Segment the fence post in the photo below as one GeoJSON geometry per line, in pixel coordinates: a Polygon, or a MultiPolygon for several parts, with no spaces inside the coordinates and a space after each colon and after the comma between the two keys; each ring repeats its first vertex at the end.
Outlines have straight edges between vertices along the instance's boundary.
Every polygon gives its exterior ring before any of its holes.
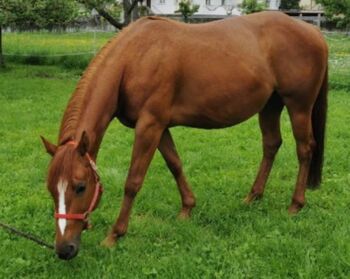
{"type": "Polygon", "coordinates": [[[94,50],[93,51],[95,56],[97,51],[96,42],[96,28],[94,28],[94,39],[93,46],[94,50]]]}
{"type": "Polygon", "coordinates": [[[318,12],[317,21],[317,25],[320,29],[321,25],[321,14],[322,13],[318,12]]]}

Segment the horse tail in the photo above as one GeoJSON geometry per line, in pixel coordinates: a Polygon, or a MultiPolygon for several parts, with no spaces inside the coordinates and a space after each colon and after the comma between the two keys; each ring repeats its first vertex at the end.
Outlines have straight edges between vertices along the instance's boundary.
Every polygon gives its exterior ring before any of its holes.
{"type": "Polygon", "coordinates": [[[313,133],[316,144],[315,148],[314,148],[310,167],[308,177],[308,188],[314,189],[320,186],[322,178],[322,171],[323,165],[325,133],[326,123],[327,107],[328,85],[328,66],[327,66],[319,93],[313,108],[312,115],[312,125],[313,133]]]}

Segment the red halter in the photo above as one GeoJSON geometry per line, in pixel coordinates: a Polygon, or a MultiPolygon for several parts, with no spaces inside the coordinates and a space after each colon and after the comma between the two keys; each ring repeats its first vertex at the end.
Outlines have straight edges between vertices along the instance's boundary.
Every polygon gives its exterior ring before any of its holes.
{"type": "MultiPolygon", "coordinates": [[[[88,210],[83,213],[74,213],[60,214],[56,212],[55,211],[54,217],[57,219],[77,220],[81,220],[87,223],[86,229],[87,228],[89,228],[88,219],[89,216],[92,211],[97,207],[97,203],[100,199],[101,196],[103,192],[103,188],[100,182],[99,176],[97,172],[97,168],[95,163],[91,157],[87,152],[86,156],[89,162],[91,168],[93,172],[95,179],[96,186],[95,187],[95,191],[92,199],[89,206],[88,210]]],[[[67,144],[77,146],[77,143],[73,141],[70,141],[65,144],[67,144]]]]}

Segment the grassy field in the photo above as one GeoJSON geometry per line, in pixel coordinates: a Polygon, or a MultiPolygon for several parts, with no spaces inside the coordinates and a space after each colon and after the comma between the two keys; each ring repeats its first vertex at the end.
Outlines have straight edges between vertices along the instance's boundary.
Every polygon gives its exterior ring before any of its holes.
{"type": "MultiPolygon", "coordinates": [[[[238,126],[227,129],[208,131],[184,128],[173,128],[172,132],[184,165],[185,172],[197,198],[197,206],[190,221],[182,221],[175,219],[181,205],[175,184],[160,155],[156,153],[142,190],[138,196],[132,215],[129,233],[112,249],[105,249],[99,245],[119,211],[124,182],[129,164],[134,131],[124,127],[117,121],[112,122],[104,139],[98,161],[105,193],[99,208],[92,216],[93,230],[84,233],[80,255],[71,262],[59,261],[53,252],[0,230],[0,278],[239,278],[350,278],[350,112],[350,68],[349,64],[350,40],[342,37],[330,37],[331,61],[331,84],[324,177],[324,181],[320,190],[307,192],[308,204],[298,216],[290,217],[287,212],[297,173],[297,164],[294,143],[287,114],[283,112],[282,125],[284,143],[278,155],[263,200],[250,206],[243,205],[242,200],[248,192],[255,177],[261,155],[261,138],[256,117],[238,126]]],[[[28,65],[9,63],[7,69],[0,72],[0,174],[0,221],[6,222],[24,230],[37,234],[52,243],[54,236],[53,204],[45,186],[46,169],[50,158],[46,155],[38,136],[43,135],[55,142],[62,113],[79,77],[81,70],[69,70],[65,67],[45,65],[28,65]]],[[[56,48],[54,52],[87,50],[69,44],[74,35],[65,40],[58,41],[67,47],[56,48]]],[[[45,44],[39,37],[31,41],[32,46],[43,45],[42,52],[47,54],[45,44]]],[[[14,43],[9,49],[10,35],[5,35],[6,51],[11,52],[12,48],[19,47],[14,43]]],[[[48,43],[48,47],[53,54],[53,49],[48,43]]]]}
{"type": "Polygon", "coordinates": [[[65,33],[33,32],[24,32],[20,33],[4,33],[4,51],[6,60],[11,62],[40,65],[59,65],[65,68],[79,68],[84,69],[97,50],[109,39],[116,34],[111,32],[98,32],[94,33],[90,32],[78,33],[79,32],[65,33]]]}

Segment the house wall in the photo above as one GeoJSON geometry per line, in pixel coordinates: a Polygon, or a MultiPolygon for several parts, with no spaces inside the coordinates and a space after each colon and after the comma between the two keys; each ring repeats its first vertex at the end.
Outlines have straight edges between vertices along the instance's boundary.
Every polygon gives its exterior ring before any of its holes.
{"type": "Polygon", "coordinates": [[[301,8],[304,10],[322,10],[322,6],[318,4],[316,4],[316,0],[301,0],[300,3],[301,8]]]}
{"type": "MultiPolygon", "coordinates": [[[[223,16],[228,14],[239,15],[241,14],[239,7],[242,4],[243,0],[224,0],[225,4],[226,5],[222,6],[222,0],[192,0],[193,3],[200,5],[199,10],[195,15],[219,15],[223,16]]],[[[181,0],[151,0],[151,10],[156,14],[173,14],[178,8],[178,2],[181,0]]],[[[315,4],[316,0],[300,0],[300,6],[304,9],[310,9],[319,10],[320,6],[315,4]]],[[[267,3],[267,8],[271,10],[277,10],[280,4],[280,0],[259,0],[267,3]]]]}
{"type": "MultiPolygon", "coordinates": [[[[318,4],[316,4],[316,0],[300,0],[300,7],[301,5],[302,9],[309,10],[322,10],[322,6],[318,4]]],[[[278,8],[280,4],[281,0],[268,0],[263,2],[267,2],[269,9],[278,9],[278,8]]],[[[240,4],[244,1],[242,0],[236,0],[237,4],[240,4]]],[[[260,0],[262,1],[264,0],[260,0]]]]}
{"type": "MultiPolygon", "coordinates": [[[[199,10],[196,14],[201,15],[225,15],[229,14],[240,15],[240,11],[236,7],[237,0],[225,0],[226,5],[222,7],[222,0],[192,0],[192,3],[200,5],[199,10]]],[[[178,7],[179,0],[151,0],[151,7],[152,11],[156,14],[174,14],[178,7]]]]}

